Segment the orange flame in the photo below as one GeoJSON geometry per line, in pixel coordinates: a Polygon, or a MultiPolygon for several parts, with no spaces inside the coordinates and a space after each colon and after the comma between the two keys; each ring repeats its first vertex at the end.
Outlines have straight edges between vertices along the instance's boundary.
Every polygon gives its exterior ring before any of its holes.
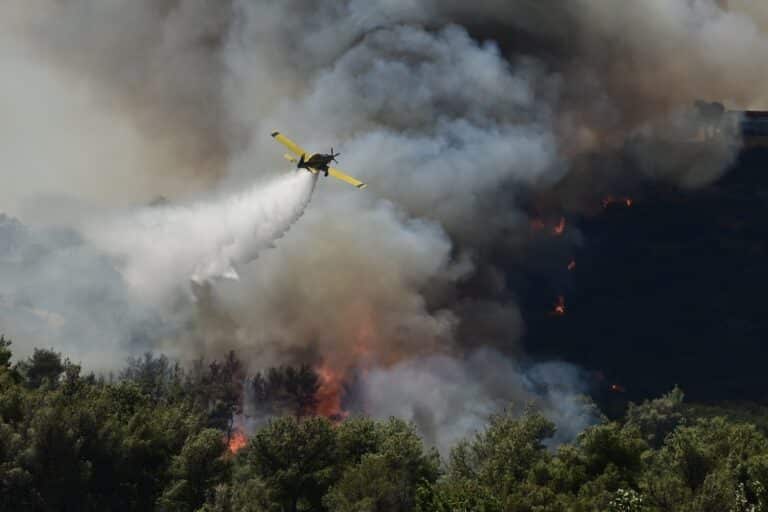
{"type": "Polygon", "coordinates": [[[247,442],[247,437],[243,432],[239,430],[235,430],[232,434],[229,441],[228,445],[228,449],[230,453],[235,454],[240,450],[246,446],[247,442]]]}
{"type": "Polygon", "coordinates": [[[565,315],[566,311],[565,300],[563,296],[559,296],[552,312],[553,315],[557,316],[561,316],[565,315]]]}
{"type": "Polygon", "coordinates": [[[558,223],[553,225],[552,221],[539,218],[534,218],[530,219],[529,223],[531,231],[536,232],[546,230],[556,236],[561,236],[564,232],[566,228],[566,220],[564,217],[560,217],[558,223]]]}
{"type": "Polygon", "coordinates": [[[617,198],[610,195],[601,200],[603,208],[607,208],[612,205],[617,203],[621,203],[623,205],[628,208],[632,207],[633,203],[633,199],[629,197],[617,198]]]}
{"type": "Polygon", "coordinates": [[[341,400],[343,393],[343,375],[326,364],[319,366],[316,370],[320,380],[320,385],[316,395],[318,402],[316,410],[317,414],[324,416],[336,421],[344,420],[349,414],[341,409],[341,400]]]}
{"type": "Polygon", "coordinates": [[[564,232],[566,227],[566,221],[564,217],[561,217],[559,223],[553,228],[552,233],[557,236],[561,236],[564,232]]]}
{"type": "Polygon", "coordinates": [[[576,262],[573,258],[569,263],[567,267],[568,270],[571,271],[575,270],[576,266],[576,262]]]}

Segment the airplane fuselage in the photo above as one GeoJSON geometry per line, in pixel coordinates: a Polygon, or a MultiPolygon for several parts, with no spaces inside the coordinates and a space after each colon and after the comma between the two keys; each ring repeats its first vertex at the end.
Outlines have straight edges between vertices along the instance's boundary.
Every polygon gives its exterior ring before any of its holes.
{"type": "Polygon", "coordinates": [[[308,160],[301,159],[298,163],[297,167],[306,169],[308,170],[315,169],[326,174],[327,176],[330,163],[333,161],[334,156],[329,154],[312,154],[308,160]]]}

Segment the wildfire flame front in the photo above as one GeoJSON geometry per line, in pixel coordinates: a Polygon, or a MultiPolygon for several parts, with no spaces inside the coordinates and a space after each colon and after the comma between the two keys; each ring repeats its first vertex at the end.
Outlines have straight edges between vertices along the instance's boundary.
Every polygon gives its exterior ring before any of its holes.
{"type": "Polygon", "coordinates": [[[559,296],[552,312],[553,315],[559,316],[563,316],[566,312],[565,301],[564,296],[559,296]]]}
{"type": "Polygon", "coordinates": [[[247,437],[243,432],[239,430],[235,430],[232,434],[228,443],[228,449],[230,453],[235,454],[240,450],[246,446],[247,442],[247,437]]]}

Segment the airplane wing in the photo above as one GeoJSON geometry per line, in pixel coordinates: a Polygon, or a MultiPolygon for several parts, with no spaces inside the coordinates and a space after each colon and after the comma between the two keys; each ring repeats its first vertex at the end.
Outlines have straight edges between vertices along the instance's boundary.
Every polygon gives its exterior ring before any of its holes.
{"type": "Polygon", "coordinates": [[[328,170],[329,175],[334,177],[349,184],[354,186],[359,189],[366,189],[368,185],[330,166],[328,170]]]}
{"type": "Polygon", "coordinates": [[[279,132],[275,131],[270,135],[286,147],[297,156],[300,157],[303,155],[308,155],[308,153],[294,142],[279,132]]]}

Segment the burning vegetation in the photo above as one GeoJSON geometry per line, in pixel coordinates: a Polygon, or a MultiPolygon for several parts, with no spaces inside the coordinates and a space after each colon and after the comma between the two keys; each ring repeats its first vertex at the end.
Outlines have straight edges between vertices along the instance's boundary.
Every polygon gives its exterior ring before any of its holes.
{"type": "Polygon", "coordinates": [[[239,451],[246,446],[248,439],[244,432],[238,429],[233,431],[227,444],[229,452],[235,454],[239,451]]]}
{"type": "MultiPolygon", "coordinates": [[[[548,223],[543,219],[547,216],[543,217],[535,216],[530,219],[530,229],[534,232],[539,232],[547,229],[553,236],[560,237],[565,233],[567,225],[566,218],[561,215],[557,224],[548,223]]],[[[631,208],[634,204],[634,200],[628,196],[607,195],[601,201],[603,209],[607,209],[617,206],[625,208],[631,208]]],[[[566,313],[565,296],[559,295],[550,313],[553,316],[564,316],[566,313]]],[[[575,271],[577,266],[576,259],[571,257],[565,268],[570,272],[575,271]]]]}
{"type": "Polygon", "coordinates": [[[625,393],[627,389],[623,386],[615,383],[610,385],[609,390],[615,393],[625,393]]]}
{"type": "MultiPolygon", "coordinates": [[[[341,422],[348,417],[348,412],[342,409],[342,402],[344,391],[344,377],[342,373],[325,364],[313,367],[309,365],[273,367],[250,378],[244,378],[243,394],[238,398],[237,403],[230,408],[233,412],[231,419],[233,426],[227,439],[228,450],[233,455],[246,446],[248,439],[246,424],[251,420],[256,420],[260,424],[268,419],[287,415],[299,418],[307,418],[315,416],[324,417],[335,423],[341,422]]],[[[232,388],[237,389],[236,383],[231,383],[232,388]]]]}
{"type": "Polygon", "coordinates": [[[305,364],[297,367],[287,366],[271,368],[248,379],[243,408],[245,415],[254,418],[265,418],[288,415],[300,418],[319,416],[325,417],[336,423],[347,418],[349,414],[343,407],[343,401],[345,390],[345,373],[325,363],[314,366],[305,364]]]}
{"type": "MultiPolygon", "coordinates": [[[[36,351],[31,358],[12,364],[7,341],[0,337],[0,404],[4,404],[0,457],[3,477],[0,481],[0,510],[90,510],[95,502],[104,510],[207,510],[221,512],[261,509],[328,512],[338,510],[397,510],[403,512],[437,510],[440,503],[470,502],[480,510],[501,510],[498,503],[533,510],[549,495],[568,510],[626,510],[626,498],[681,511],[693,500],[708,500],[714,510],[737,510],[739,505],[758,505],[765,497],[762,483],[768,439],[754,421],[767,422],[768,409],[756,407],[740,417],[731,409],[685,405],[679,388],[658,399],[630,405],[625,416],[593,426],[559,450],[549,449],[556,426],[535,409],[509,411],[491,416],[482,427],[485,433],[467,438],[440,459],[409,422],[394,418],[380,422],[360,416],[335,424],[325,417],[282,415],[255,428],[249,443],[241,430],[235,428],[227,444],[224,433],[236,405],[225,401],[238,387],[221,370],[237,358],[188,373],[166,359],[150,356],[133,361],[118,378],[108,380],[80,374],[80,368],[50,351],[36,351]],[[615,487],[616,471],[635,482],[665,483],[647,490],[624,491],[615,487]],[[713,450],[723,455],[713,458],[692,481],[688,469],[692,454],[711,454],[713,450]],[[720,482],[733,492],[710,493],[703,480],[720,482]],[[540,475],[559,475],[575,485],[561,486],[561,481],[540,475]],[[744,473],[733,472],[734,459],[745,466],[744,473]],[[669,449],[683,443],[686,451],[669,449]]],[[[311,371],[284,368],[266,371],[264,381],[283,382],[279,387],[298,396],[311,371]]]]}
{"type": "Polygon", "coordinates": [[[552,310],[551,314],[555,316],[562,316],[566,314],[565,296],[558,296],[557,300],[552,310]]]}
{"type": "Polygon", "coordinates": [[[529,222],[530,230],[533,232],[540,232],[545,230],[555,237],[562,236],[565,232],[567,224],[565,217],[561,216],[556,220],[553,219],[547,220],[537,217],[531,218],[529,222]]]}
{"type": "Polygon", "coordinates": [[[564,217],[561,217],[557,225],[553,227],[552,231],[553,235],[557,236],[561,236],[564,234],[566,227],[566,221],[564,217]]]}
{"type": "Polygon", "coordinates": [[[633,203],[633,199],[629,197],[617,197],[610,195],[604,198],[603,198],[601,203],[603,208],[606,209],[614,205],[624,206],[624,207],[628,208],[632,207],[633,203]]]}
{"type": "Polygon", "coordinates": [[[317,414],[335,421],[341,421],[347,417],[349,413],[342,409],[342,401],[344,381],[342,373],[335,370],[327,364],[323,364],[316,369],[319,379],[319,383],[316,394],[317,405],[315,410],[317,414]]]}

